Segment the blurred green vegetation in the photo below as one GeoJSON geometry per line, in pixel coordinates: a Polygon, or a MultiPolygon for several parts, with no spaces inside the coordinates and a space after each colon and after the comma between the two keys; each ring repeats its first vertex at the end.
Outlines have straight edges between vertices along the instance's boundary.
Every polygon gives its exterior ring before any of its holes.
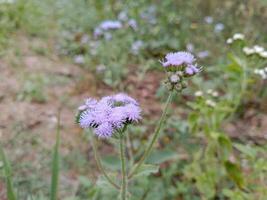
{"type": "MultiPolygon", "coordinates": [[[[266,97],[266,81],[255,74],[253,70],[266,68],[266,60],[256,55],[248,56],[241,50],[246,46],[261,45],[267,47],[267,0],[224,0],[190,0],[186,1],[178,0],[148,0],[126,1],[102,0],[24,0],[0,1],[0,57],[5,58],[8,49],[13,45],[12,40],[20,35],[26,35],[29,39],[38,38],[45,41],[53,40],[56,52],[61,58],[77,65],[96,76],[99,81],[115,90],[131,90],[125,82],[130,77],[135,77],[136,82],[147,77],[147,72],[154,71],[161,73],[160,61],[169,51],[185,50],[190,51],[198,57],[199,64],[203,67],[203,72],[191,82],[187,90],[175,100],[175,109],[170,110],[171,116],[167,121],[157,149],[148,160],[149,165],[160,164],[160,170],[156,174],[154,169],[145,171],[147,176],[139,176],[129,184],[129,190],[133,195],[130,199],[157,200],[173,199],[194,200],[204,199],[257,200],[267,200],[266,183],[267,160],[266,156],[267,144],[264,138],[260,143],[247,139],[240,133],[238,138],[232,139],[225,129],[226,124],[242,120],[250,104],[258,105],[257,113],[266,114],[262,108],[266,97]],[[95,36],[96,28],[106,20],[117,20],[123,25],[120,29],[104,31],[101,35],[95,36]],[[236,41],[229,46],[225,41],[236,33],[245,34],[245,41],[236,41]],[[196,91],[203,94],[194,96],[196,91]]],[[[8,141],[3,142],[3,146],[12,149],[19,145],[23,146],[23,152],[17,152],[13,155],[12,150],[7,151],[13,170],[13,180],[17,193],[18,199],[48,199],[49,195],[48,187],[50,178],[43,175],[49,173],[50,155],[51,150],[45,146],[36,133],[28,134],[23,125],[10,122],[15,136],[8,141]],[[28,154],[33,151],[38,155],[34,163],[24,162],[16,162],[17,155],[28,154]]],[[[117,199],[117,193],[102,176],[95,177],[97,173],[94,162],[80,149],[74,149],[61,157],[61,173],[66,173],[72,170],[80,174],[73,187],[66,186],[63,180],[59,179],[59,193],[64,200],[104,199],[117,199]]],[[[20,91],[17,95],[17,100],[35,103],[46,103],[48,96],[45,89],[52,82],[57,82],[52,78],[30,73],[23,78],[20,91]]],[[[155,123],[149,117],[139,126],[130,128],[130,146],[139,158],[147,141],[149,127],[155,123]]],[[[103,163],[113,176],[117,171],[118,159],[112,154],[103,157],[103,163]]],[[[162,83],[156,93],[160,102],[165,99],[166,90],[162,83]]],[[[50,56],[50,52],[37,47],[34,51],[41,56],[50,56]]],[[[5,178],[3,163],[0,162],[0,179],[5,178]]],[[[80,136],[86,143],[87,135],[80,136]]],[[[115,144],[111,140],[109,145],[115,144]]],[[[103,141],[101,145],[108,145],[103,141]]]]}

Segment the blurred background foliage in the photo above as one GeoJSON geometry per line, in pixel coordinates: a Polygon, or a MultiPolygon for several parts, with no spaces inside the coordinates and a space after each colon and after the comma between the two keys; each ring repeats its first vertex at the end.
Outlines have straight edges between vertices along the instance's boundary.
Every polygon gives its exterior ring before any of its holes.
{"type": "MultiPolygon", "coordinates": [[[[260,129],[264,125],[253,124],[247,116],[254,115],[261,119],[266,115],[266,80],[254,73],[256,69],[265,69],[267,59],[257,55],[248,56],[242,51],[245,46],[261,45],[267,49],[267,0],[204,0],[139,0],[135,1],[103,0],[0,0],[0,71],[2,60],[7,61],[21,75],[19,71],[23,55],[23,48],[15,42],[21,36],[26,37],[30,44],[30,50],[39,56],[62,60],[67,63],[76,65],[84,71],[77,76],[79,80],[84,78],[85,74],[92,74],[96,79],[85,84],[94,85],[97,81],[97,89],[104,92],[125,91],[132,93],[139,100],[137,85],[146,84],[144,80],[150,80],[153,75],[151,92],[157,102],[147,102],[146,106],[152,106],[160,108],[160,104],[165,98],[166,91],[163,82],[159,83],[163,74],[159,61],[170,51],[184,50],[192,52],[197,58],[199,63],[203,68],[203,72],[190,83],[188,89],[176,98],[157,148],[148,159],[148,164],[160,164],[160,170],[156,173],[152,170],[145,171],[145,176],[141,176],[130,183],[129,190],[133,195],[131,199],[156,200],[171,199],[196,200],[200,199],[263,200],[267,199],[267,186],[266,129],[260,129]],[[121,28],[103,31],[97,35],[97,30],[106,19],[120,22],[121,28]],[[245,39],[234,41],[231,45],[225,42],[236,33],[245,34],[245,39]],[[254,129],[228,129],[229,125],[253,126],[254,129]],[[35,45],[35,40],[50,44],[51,48],[35,45]],[[259,130],[260,134],[254,137],[244,133],[259,130]],[[10,50],[14,55],[10,57],[10,50]]],[[[49,170],[51,148],[36,134],[30,134],[33,130],[20,121],[13,121],[8,124],[12,131],[8,140],[3,140],[3,145],[7,150],[14,173],[14,184],[19,199],[48,199],[49,170]],[[31,161],[16,162],[18,157],[32,154],[31,161]]],[[[117,193],[98,173],[90,152],[91,148],[87,146],[87,134],[77,135],[80,143],[86,143],[84,148],[72,148],[64,146],[61,159],[61,169],[62,177],[59,181],[59,189],[60,199],[72,200],[95,199],[117,199],[117,193]]],[[[52,105],[53,97],[49,88],[55,85],[66,85],[72,77],[72,71],[64,77],[59,77],[54,74],[34,73],[30,71],[19,78],[20,87],[12,102],[23,102],[52,105]]],[[[129,148],[137,155],[136,160],[141,155],[152,127],[156,122],[155,113],[146,112],[142,125],[130,128],[129,148]]],[[[100,148],[103,153],[112,152],[103,157],[103,163],[113,176],[118,170],[118,159],[114,156],[117,152],[108,149],[115,141],[103,141],[100,148]]],[[[60,95],[60,104],[72,110],[67,114],[74,116],[74,110],[78,103],[73,103],[70,99],[79,96],[74,93],[60,95]]],[[[4,178],[3,162],[0,162],[0,179],[4,178]]],[[[0,182],[0,197],[5,199],[5,192],[0,182]]],[[[86,95],[90,95],[93,91],[82,91],[86,95]]]]}

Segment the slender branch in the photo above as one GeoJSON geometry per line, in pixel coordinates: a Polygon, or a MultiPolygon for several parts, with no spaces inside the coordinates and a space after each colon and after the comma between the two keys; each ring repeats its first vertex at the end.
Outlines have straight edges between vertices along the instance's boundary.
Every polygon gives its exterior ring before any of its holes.
{"type": "Polygon", "coordinates": [[[121,132],[120,135],[120,150],[121,166],[122,176],[121,193],[121,200],[126,200],[127,198],[127,176],[126,172],[125,157],[125,141],[123,136],[123,132],[121,132]]]}
{"type": "Polygon", "coordinates": [[[109,183],[117,189],[120,190],[120,186],[115,183],[109,176],[105,171],[101,163],[100,158],[98,154],[97,148],[96,146],[94,137],[91,137],[91,142],[93,149],[94,155],[96,162],[98,168],[101,173],[103,173],[104,177],[106,178],[109,183]]]}
{"type": "Polygon", "coordinates": [[[168,98],[165,104],[162,115],[161,116],[160,120],[156,128],[152,138],[142,157],[141,158],[132,170],[128,177],[129,179],[133,177],[139,169],[151,152],[152,148],[158,137],[163,123],[166,117],[167,112],[168,108],[169,105],[172,99],[174,92],[174,90],[171,90],[169,94],[168,98]]]}

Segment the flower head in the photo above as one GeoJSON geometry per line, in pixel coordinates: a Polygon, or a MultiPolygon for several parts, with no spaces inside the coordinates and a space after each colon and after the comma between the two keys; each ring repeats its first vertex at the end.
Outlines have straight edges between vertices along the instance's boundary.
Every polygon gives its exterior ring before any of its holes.
{"type": "Polygon", "coordinates": [[[99,28],[101,28],[103,30],[118,29],[122,28],[122,25],[120,21],[106,20],[107,21],[103,21],[99,26],[99,28]]]}
{"type": "Polygon", "coordinates": [[[141,119],[141,110],[137,101],[131,97],[122,93],[111,96],[107,96],[102,98],[98,101],[94,99],[90,98],[86,100],[84,105],[80,106],[79,109],[80,114],[79,117],[78,122],[82,128],[93,128],[96,135],[102,138],[106,138],[111,137],[113,133],[122,128],[127,124],[134,122],[136,122],[141,119]]]}
{"type": "Polygon", "coordinates": [[[196,60],[194,56],[190,53],[188,52],[180,51],[178,52],[172,53],[168,53],[165,57],[165,61],[161,62],[168,74],[168,79],[166,83],[167,83],[170,90],[175,89],[178,91],[182,91],[185,87],[186,89],[187,85],[184,81],[184,78],[192,76],[200,72],[201,68],[200,67],[196,65],[195,60],[196,60]]]}
{"type": "Polygon", "coordinates": [[[172,53],[168,53],[165,57],[166,61],[162,63],[164,67],[173,66],[179,66],[183,64],[192,64],[195,60],[194,56],[190,53],[181,51],[181,52],[172,53]]]}

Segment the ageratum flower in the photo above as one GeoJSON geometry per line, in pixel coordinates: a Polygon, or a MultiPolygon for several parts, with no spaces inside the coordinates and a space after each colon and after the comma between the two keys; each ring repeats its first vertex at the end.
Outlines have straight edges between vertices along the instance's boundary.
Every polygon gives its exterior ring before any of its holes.
{"type": "Polygon", "coordinates": [[[167,54],[165,57],[166,61],[163,61],[162,64],[167,70],[168,71],[182,71],[186,73],[188,75],[193,75],[199,72],[200,71],[199,67],[194,64],[195,60],[196,60],[194,56],[191,53],[187,52],[179,51],[181,52],[171,53],[167,54]]]}
{"type": "Polygon", "coordinates": [[[103,30],[118,29],[122,28],[122,25],[120,21],[106,20],[107,21],[103,21],[99,26],[99,28],[101,28],[103,30]]]}
{"type": "Polygon", "coordinates": [[[141,110],[137,101],[125,94],[120,93],[116,95],[103,97],[102,99],[98,100],[90,98],[86,100],[84,105],[80,106],[78,109],[80,113],[78,118],[78,122],[81,127],[85,129],[88,128],[93,128],[96,135],[102,138],[108,138],[112,136],[115,132],[121,129],[126,125],[131,123],[136,122],[141,119],[141,110]]]}
{"type": "Polygon", "coordinates": [[[194,56],[191,53],[185,52],[180,51],[182,52],[170,53],[169,53],[165,56],[166,60],[167,61],[163,62],[162,63],[164,67],[173,66],[179,66],[185,64],[193,64],[193,63],[195,60],[194,56]]]}
{"type": "Polygon", "coordinates": [[[196,65],[195,61],[196,61],[195,57],[190,53],[189,52],[179,51],[181,52],[169,53],[165,56],[165,60],[161,62],[164,68],[168,73],[168,77],[167,84],[168,84],[170,89],[174,89],[174,88],[178,91],[180,91],[186,87],[188,85],[184,82],[184,78],[192,76],[200,72],[201,68],[200,67],[196,65]]]}

